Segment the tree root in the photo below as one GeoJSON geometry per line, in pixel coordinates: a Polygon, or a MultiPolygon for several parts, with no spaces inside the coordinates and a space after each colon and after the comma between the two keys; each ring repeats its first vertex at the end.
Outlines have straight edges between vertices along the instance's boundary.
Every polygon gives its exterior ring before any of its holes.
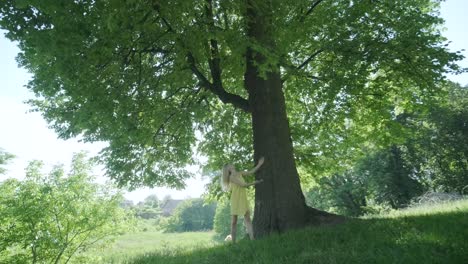
{"type": "Polygon", "coordinates": [[[312,226],[333,225],[341,224],[346,222],[348,219],[347,217],[330,213],[316,209],[311,207],[307,207],[308,220],[308,224],[312,226]]]}

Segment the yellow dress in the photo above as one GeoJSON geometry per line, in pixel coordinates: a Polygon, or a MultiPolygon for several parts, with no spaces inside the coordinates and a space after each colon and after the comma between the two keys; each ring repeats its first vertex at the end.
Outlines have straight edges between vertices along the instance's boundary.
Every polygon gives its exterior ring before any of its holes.
{"type": "Polygon", "coordinates": [[[245,184],[245,182],[243,178],[240,174],[234,175],[231,177],[236,177],[236,179],[230,181],[231,195],[231,215],[237,215],[244,216],[249,210],[250,212],[249,205],[247,198],[246,188],[239,184],[245,184]]]}

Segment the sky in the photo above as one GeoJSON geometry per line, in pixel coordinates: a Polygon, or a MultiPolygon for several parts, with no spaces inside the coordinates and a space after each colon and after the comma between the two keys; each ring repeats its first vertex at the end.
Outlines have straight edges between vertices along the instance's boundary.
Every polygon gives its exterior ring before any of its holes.
{"type": "MultiPolygon", "coordinates": [[[[29,112],[30,107],[23,102],[35,96],[25,87],[32,76],[24,69],[18,68],[15,58],[19,51],[16,45],[4,37],[5,31],[0,31],[0,148],[15,155],[15,159],[6,166],[7,171],[6,175],[0,175],[0,181],[10,177],[20,178],[24,177],[24,170],[28,162],[32,160],[42,160],[45,164],[45,171],[57,164],[68,166],[74,153],[81,151],[87,151],[90,156],[97,154],[104,144],[92,143],[94,144],[80,142],[76,139],[64,140],[58,139],[54,131],[50,129],[40,114],[35,112],[29,112]]],[[[453,51],[468,49],[468,31],[466,27],[468,20],[466,13],[468,9],[468,0],[449,0],[442,3],[441,14],[445,21],[445,29],[442,34],[451,42],[449,48],[453,51]]],[[[142,188],[131,192],[125,191],[125,197],[136,202],[141,201],[150,194],[155,194],[161,199],[168,194],[175,199],[193,198],[198,197],[204,192],[204,186],[208,179],[196,171],[196,177],[186,181],[187,188],[183,190],[173,190],[166,188],[142,188]]],[[[448,78],[463,85],[468,85],[468,73],[455,76],[448,76],[448,78]]],[[[458,65],[468,68],[468,59],[464,58],[458,65]]],[[[99,169],[94,174],[103,175],[103,171],[99,169]]],[[[468,51],[462,51],[463,56],[468,57],[468,51]]],[[[101,182],[105,181],[105,177],[98,177],[101,182]]]]}

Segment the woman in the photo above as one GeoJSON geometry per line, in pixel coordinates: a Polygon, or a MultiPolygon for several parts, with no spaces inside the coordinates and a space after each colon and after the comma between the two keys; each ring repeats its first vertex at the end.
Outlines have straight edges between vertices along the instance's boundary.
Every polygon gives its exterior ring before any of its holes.
{"type": "Polygon", "coordinates": [[[232,217],[231,226],[231,239],[234,244],[236,242],[237,222],[239,214],[244,216],[244,222],[249,236],[252,241],[254,238],[253,234],[252,221],[251,223],[249,204],[247,198],[246,187],[254,185],[262,182],[262,180],[255,181],[252,183],[246,183],[243,178],[244,175],[249,175],[254,173],[261,167],[264,162],[263,156],[252,170],[248,171],[236,171],[235,167],[231,164],[226,164],[223,168],[223,173],[221,183],[223,191],[231,191],[231,213],[232,217]]]}

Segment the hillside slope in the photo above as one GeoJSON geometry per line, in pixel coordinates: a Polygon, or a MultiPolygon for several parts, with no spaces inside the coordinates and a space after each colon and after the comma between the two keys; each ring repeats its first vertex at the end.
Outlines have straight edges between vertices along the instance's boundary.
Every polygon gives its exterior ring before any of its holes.
{"type": "Polygon", "coordinates": [[[350,220],[348,223],[331,227],[313,227],[280,235],[273,235],[266,239],[254,241],[243,240],[236,244],[225,244],[206,249],[159,251],[133,259],[131,263],[242,263],[401,263],[468,263],[468,200],[465,200],[432,206],[398,211],[385,215],[350,220]]]}

